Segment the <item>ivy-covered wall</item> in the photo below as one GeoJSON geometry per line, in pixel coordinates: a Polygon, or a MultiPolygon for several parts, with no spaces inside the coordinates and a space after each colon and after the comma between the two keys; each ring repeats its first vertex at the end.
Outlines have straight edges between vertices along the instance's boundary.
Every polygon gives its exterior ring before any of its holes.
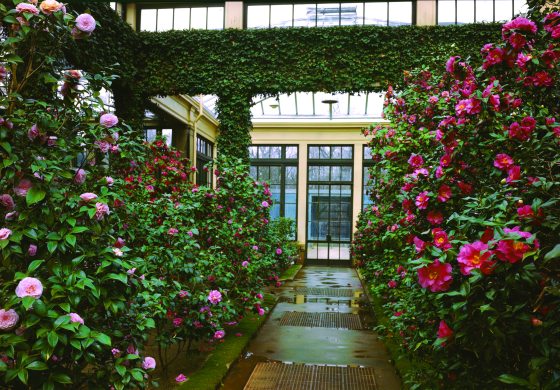
{"type": "Polygon", "coordinates": [[[247,146],[250,142],[250,97],[259,94],[270,95],[300,91],[313,92],[321,91],[334,92],[383,91],[389,83],[398,87],[403,77],[403,71],[440,62],[451,54],[462,53],[478,59],[481,45],[499,39],[500,28],[499,24],[486,24],[455,26],[428,26],[381,27],[375,26],[206,31],[202,30],[173,31],[156,33],[136,33],[103,4],[81,1],[81,7],[89,7],[96,18],[104,27],[94,39],[84,44],[83,56],[79,58],[85,68],[107,64],[119,63],[114,72],[121,76],[114,89],[119,115],[129,119],[137,119],[142,115],[145,103],[149,97],[183,94],[215,94],[220,97],[218,107],[221,133],[218,148],[222,153],[247,159],[247,146]]]}

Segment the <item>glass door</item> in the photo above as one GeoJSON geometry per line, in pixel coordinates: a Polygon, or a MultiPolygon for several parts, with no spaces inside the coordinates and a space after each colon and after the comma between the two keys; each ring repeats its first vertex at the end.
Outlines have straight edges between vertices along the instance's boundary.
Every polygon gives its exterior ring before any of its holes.
{"type": "Polygon", "coordinates": [[[307,217],[307,248],[306,255],[307,263],[314,264],[338,264],[350,261],[350,248],[352,228],[352,184],[353,172],[352,161],[353,151],[352,146],[310,146],[308,160],[307,217]]]}

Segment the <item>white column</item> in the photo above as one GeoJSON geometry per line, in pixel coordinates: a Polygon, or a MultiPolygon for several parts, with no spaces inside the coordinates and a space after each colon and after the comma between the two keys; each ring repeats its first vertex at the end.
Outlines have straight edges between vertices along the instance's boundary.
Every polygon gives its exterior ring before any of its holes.
{"type": "Polygon", "coordinates": [[[225,28],[243,29],[243,23],[244,19],[243,18],[244,8],[243,1],[225,1],[225,28]]]}
{"type": "Polygon", "coordinates": [[[136,4],[134,3],[127,3],[126,6],[126,22],[135,30],[136,30],[137,22],[137,11],[136,4]]]}
{"type": "Polygon", "coordinates": [[[416,6],[416,24],[420,26],[435,25],[436,23],[436,12],[437,14],[436,0],[418,0],[416,6]]]}
{"type": "Polygon", "coordinates": [[[363,162],[363,143],[354,143],[353,180],[353,208],[352,213],[353,229],[353,234],[356,230],[356,223],[362,206],[362,202],[363,162]]]}
{"type": "Polygon", "coordinates": [[[300,143],[298,146],[298,172],[297,205],[297,238],[300,243],[306,243],[307,197],[307,149],[308,143],[300,143]]]}

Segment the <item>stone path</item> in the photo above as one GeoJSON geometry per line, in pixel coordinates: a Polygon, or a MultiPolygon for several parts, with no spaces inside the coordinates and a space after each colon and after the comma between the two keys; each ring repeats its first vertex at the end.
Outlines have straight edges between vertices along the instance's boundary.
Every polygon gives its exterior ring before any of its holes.
{"type": "Polygon", "coordinates": [[[371,329],[372,323],[370,310],[363,306],[366,301],[362,294],[362,287],[354,269],[342,268],[309,266],[302,269],[295,280],[276,290],[279,297],[279,302],[254,340],[250,343],[247,354],[232,370],[224,382],[223,390],[282,390],[286,389],[303,390],[396,390],[402,387],[382,343],[371,329]]]}

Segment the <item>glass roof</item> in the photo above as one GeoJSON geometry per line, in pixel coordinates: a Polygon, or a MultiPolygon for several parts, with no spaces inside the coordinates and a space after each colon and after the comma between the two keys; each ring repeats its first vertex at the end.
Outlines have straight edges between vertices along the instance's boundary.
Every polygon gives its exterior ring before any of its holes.
{"type": "Polygon", "coordinates": [[[258,96],[253,99],[252,115],[254,119],[265,119],[272,120],[276,118],[281,119],[295,118],[308,119],[364,119],[381,118],[383,107],[384,94],[367,92],[361,93],[324,93],[298,92],[290,94],[281,94],[275,97],[267,97],[258,96]]]}

